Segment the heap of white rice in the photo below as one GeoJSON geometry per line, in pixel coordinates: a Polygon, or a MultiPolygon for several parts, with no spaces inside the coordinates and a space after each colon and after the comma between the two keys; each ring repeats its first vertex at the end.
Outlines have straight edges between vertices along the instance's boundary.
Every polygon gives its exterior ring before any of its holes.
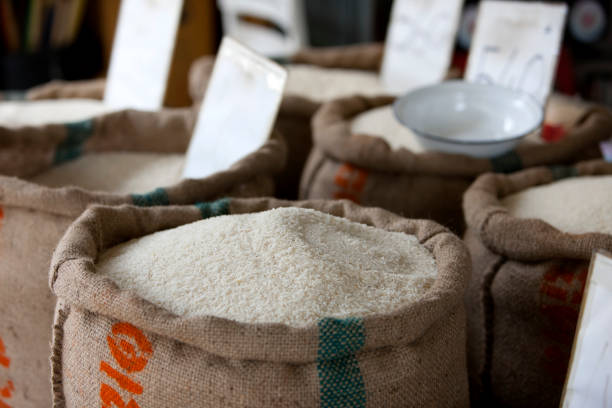
{"type": "Polygon", "coordinates": [[[89,153],[74,160],[54,167],[34,177],[29,181],[49,187],[77,186],[87,190],[109,192],[124,194],[135,193],[144,193],[159,187],[164,187],[177,183],[181,178],[185,155],[179,154],[163,154],[143,153],[111,152],[109,153],[89,153]]]}
{"type": "Polygon", "coordinates": [[[388,93],[380,82],[378,73],[359,70],[322,68],[314,66],[304,65],[292,65],[288,67],[288,76],[285,94],[298,95],[310,99],[314,101],[323,102],[342,97],[351,96],[357,94],[369,96],[379,95],[388,93]]]}
{"type": "Polygon", "coordinates": [[[420,152],[424,151],[418,140],[413,132],[401,124],[396,118],[393,112],[392,106],[385,106],[369,110],[355,117],[351,123],[351,132],[354,134],[367,134],[383,138],[389,144],[392,149],[406,148],[414,152],[420,152]]]}
{"type": "Polygon", "coordinates": [[[530,188],[502,199],[502,205],[506,207],[511,215],[521,218],[534,218],[543,220],[561,231],[574,234],[591,233],[596,232],[612,234],[612,176],[591,176],[566,179],[549,184],[530,188]]]}
{"type": "Polygon", "coordinates": [[[12,127],[25,126],[38,126],[48,124],[54,124],[78,121],[89,119],[112,111],[113,109],[103,104],[103,102],[98,100],[84,99],[60,99],[56,100],[26,101],[16,101],[0,102],[0,126],[12,127]]]}
{"type": "Polygon", "coordinates": [[[249,323],[282,323],[297,327],[313,324],[322,317],[364,316],[392,311],[421,297],[437,277],[437,268],[433,256],[414,236],[374,228],[309,209],[281,208],[258,213],[215,217],[136,239],[112,248],[102,254],[97,264],[97,271],[113,280],[122,289],[134,291],[137,295],[178,315],[185,316],[211,315],[249,323]]]}

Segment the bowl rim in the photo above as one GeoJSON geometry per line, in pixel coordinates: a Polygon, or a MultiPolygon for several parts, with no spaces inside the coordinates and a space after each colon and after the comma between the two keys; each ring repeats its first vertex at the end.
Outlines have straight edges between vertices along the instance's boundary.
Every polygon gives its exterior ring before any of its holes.
{"type": "Polygon", "coordinates": [[[523,91],[513,89],[494,84],[485,84],[456,79],[454,80],[446,80],[432,85],[416,88],[396,98],[393,104],[393,114],[396,120],[403,126],[411,130],[418,136],[422,136],[427,139],[445,143],[465,145],[486,145],[510,142],[524,137],[534,132],[541,127],[544,121],[544,107],[531,95],[523,91]],[[400,103],[407,97],[418,91],[422,91],[430,88],[443,87],[449,85],[455,85],[458,84],[465,85],[469,87],[491,87],[511,92],[530,101],[534,106],[538,107],[537,111],[539,116],[535,124],[528,130],[517,135],[502,139],[496,140],[484,139],[486,140],[462,139],[454,139],[425,132],[409,126],[402,120],[398,112],[400,103]]]}

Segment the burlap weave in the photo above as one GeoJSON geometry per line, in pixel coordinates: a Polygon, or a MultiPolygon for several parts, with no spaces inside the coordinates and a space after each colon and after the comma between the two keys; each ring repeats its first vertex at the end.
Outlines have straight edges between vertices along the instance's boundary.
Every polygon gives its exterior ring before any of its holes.
{"type": "Polygon", "coordinates": [[[300,199],[323,198],[347,198],[364,205],[382,207],[407,217],[432,219],[445,225],[457,232],[463,231],[463,218],[461,210],[461,199],[464,192],[478,175],[491,171],[500,172],[510,172],[538,165],[571,163],[584,158],[601,157],[599,142],[612,136],[612,115],[604,109],[591,109],[584,113],[561,141],[549,144],[526,141],[519,145],[516,150],[491,160],[470,157],[463,155],[434,152],[415,153],[405,148],[392,150],[384,139],[378,136],[352,133],[350,121],[356,116],[366,111],[392,103],[395,99],[389,96],[371,97],[355,96],[335,100],[324,104],[317,112],[312,122],[314,146],[301,178],[300,199]]]}
{"type": "Polygon", "coordinates": [[[56,408],[65,407],[100,406],[101,401],[130,401],[134,407],[348,407],[464,406],[468,403],[465,357],[465,317],[462,300],[470,266],[466,250],[461,241],[446,229],[431,221],[405,219],[381,209],[361,207],[347,201],[311,201],[295,202],[261,198],[257,199],[226,199],[194,206],[139,208],[132,206],[91,208],[68,229],[55,252],[49,282],[60,300],[56,316],[52,360],[56,408]],[[95,262],[100,252],[121,242],[216,215],[249,213],[287,206],[310,208],[387,230],[414,234],[436,259],[439,274],[433,286],[419,299],[394,312],[367,317],[323,318],[315,325],[299,328],[278,324],[247,324],[211,316],[186,318],[175,315],[136,296],[133,292],[120,290],[110,279],[96,274],[95,262]]]}
{"type": "Polygon", "coordinates": [[[473,273],[466,300],[468,315],[468,355],[472,396],[475,403],[484,406],[539,407],[557,407],[559,403],[565,378],[589,262],[593,251],[599,249],[612,250],[612,235],[598,233],[576,234],[563,233],[542,220],[514,218],[500,202],[502,198],[535,186],[547,184],[566,177],[612,174],[612,164],[601,161],[586,161],[569,168],[564,166],[539,167],[507,175],[489,173],[478,178],[464,195],[464,209],[468,227],[465,240],[473,260],[473,273]]]}
{"type": "Polygon", "coordinates": [[[0,176],[0,254],[0,365],[4,353],[11,363],[6,367],[0,366],[0,390],[10,381],[13,389],[10,398],[4,398],[0,393],[0,401],[14,408],[47,407],[51,406],[51,387],[48,357],[55,298],[48,289],[47,274],[53,250],[70,223],[92,204],[135,204],[143,206],[177,204],[187,204],[228,195],[253,197],[273,194],[272,175],[283,168],[286,153],[284,145],[277,135],[256,152],[246,157],[227,170],[202,179],[184,180],[173,186],[161,186],[150,193],[133,195],[88,191],[75,187],[49,188],[24,180],[56,164],[69,160],[89,151],[184,152],[188,145],[193,121],[189,110],[166,110],[156,113],[126,111],[104,115],[93,120],[63,125],[0,129],[0,173],[6,176],[0,176]]]}

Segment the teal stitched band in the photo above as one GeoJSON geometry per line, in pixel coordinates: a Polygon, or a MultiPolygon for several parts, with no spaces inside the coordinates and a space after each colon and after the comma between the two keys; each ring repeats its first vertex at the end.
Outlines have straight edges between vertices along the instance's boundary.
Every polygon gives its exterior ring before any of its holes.
{"type": "Polygon", "coordinates": [[[317,367],[320,386],[320,392],[321,408],[330,408],[349,407],[366,408],[366,396],[364,382],[355,353],[365,345],[365,332],[361,318],[354,318],[339,319],[335,318],[324,318],[318,322],[319,334],[319,343],[317,363],[317,367]]]}
{"type": "Polygon", "coordinates": [[[143,194],[133,194],[132,197],[133,202],[135,205],[144,207],[169,205],[169,199],[166,191],[162,188],[157,188],[151,192],[143,194]]]}
{"type": "Polygon", "coordinates": [[[79,157],[82,153],[83,145],[88,138],[93,134],[94,127],[93,120],[89,119],[84,121],[76,122],[65,124],[67,135],[65,140],[57,146],[54,158],[54,164],[59,164],[79,157]]]}
{"type": "Polygon", "coordinates": [[[203,219],[205,219],[216,216],[229,214],[230,198],[223,198],[212,202],[199,202],[194,205],[200,210],[203,219]]]}
{"type": "Polygon", "coordinates": [[[572,177],[575,177],[579,175],[578,171],[575,167],[569,166],[549,166],[552,176],[554,180],[559,180],[572,177]]]}
{"type": "Polygon", "coordinates": [[[491,164],[494,172],[499,173],[511,173],[523,169],[522,161],[519,155],[515,151],[511,151],[500,156],[490,159],[491,164]]]}

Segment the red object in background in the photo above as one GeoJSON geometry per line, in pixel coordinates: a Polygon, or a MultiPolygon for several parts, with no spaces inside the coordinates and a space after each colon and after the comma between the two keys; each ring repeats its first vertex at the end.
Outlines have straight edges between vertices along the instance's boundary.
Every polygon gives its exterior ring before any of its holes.
{"type": "Polygon", "coordinates": [[[456,68],[460,70],[460,76],[463,77],[464,75],[467,64],[468,57],[468,53],[464,51],[460,50],[456,50],[453,54],[452,58],[451,65],[452,68],[456,68]]]}
{"type": "Polygon", "coordinates": [[[549,143],[556,142],[560,140],[564,137],[565,133],[565,129],[560,125],[555,125],[544,123],[541,129],[541,139],[549,143]]]}
{"type": "Polygon", "coordinates": [[[570,95],[574,95],[576,92],[576,74],[574,68],[574,62],[570,50],[565,46],[563,46],[560,53],[556,72],[555,83],[555,89],[560,92],[570,95]]]}

